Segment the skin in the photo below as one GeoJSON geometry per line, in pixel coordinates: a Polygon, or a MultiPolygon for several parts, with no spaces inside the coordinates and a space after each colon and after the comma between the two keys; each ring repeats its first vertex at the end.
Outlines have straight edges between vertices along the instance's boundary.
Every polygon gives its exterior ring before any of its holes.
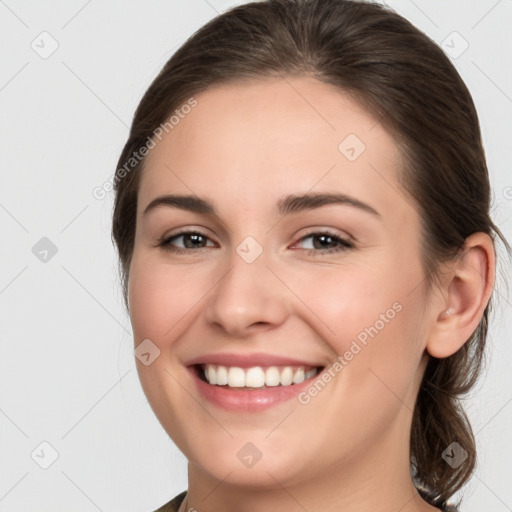
{"type": "Polygon", "coordinates": [[[213,87],[195,96],[198,104],[148,155],[139,188],[135,244],[129,277],[129,306],[136,346],[148,337],[161,352],[151,365],[136,364],[143,389],[162,426],[189,460],[189,488],[187,510],[255,512],[271,510],[418,512],[436,510],[421,499],[410,480],[408,442],[414,405],[428,356],[447,357],[459,349],[476,329],[494,284],[494,247],[489,237],[479,232],[468,239],[465,255],[444,267],[440,286],[427,297],[419,250],[420,222],[417,210],[397,181],[400,155],[391,135],[374,118],[340,90],[308,77],[282,77],[213,87]],[[261,412],[229,412],[207,402],[196,390],[184,363],[204,353],[268,352],[329,365],[348,350],[353,340],[397,302],[403,307],[308,405],[292,400],[261,412]],[[370,204],[381,215],[377,216],[348,205],[334,204],[281,217],[275,210],[277,201],[285,194],[338,191],[370,204]],[[162,205],[144,216],[143,210],[156,196],[171,194],[194,194],[214,203],[217,215],[204,215],[162,205]],[[158,246],[158,239],[193,228],[203,232],[199,250],[180,236],[172,244],[189,252],[177,254],[158,246]],[[357,159],[350,162],[337,147],[352,132],[367,146],[357,159]],[[327,231],[354,241],[353,248],[331,254],[320,249],[341,246],[310,235],[327,231]],[[248,264],[235,249],[249,235],[264,249],[260,256],[248,264]],[[253,468],[244,467],[236,453],[249,441],[263,454],[253,468]]]}

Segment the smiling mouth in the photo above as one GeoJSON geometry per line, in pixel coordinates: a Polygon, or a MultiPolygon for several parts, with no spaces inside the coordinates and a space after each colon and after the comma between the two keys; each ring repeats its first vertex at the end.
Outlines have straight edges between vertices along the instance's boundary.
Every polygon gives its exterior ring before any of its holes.
{"type": "Polygon", "coordinates": [[[199,378],[204,382],[213,386],[229,389],[238,390],[256,390],[278,388],[292,386],[313,378],[321,372],[324,367],[300,366],[267,366],[269,367],[258,366],[243,368],[235,366],[226,366],[214,364],[202,364],[193,366],[199,378]]]}

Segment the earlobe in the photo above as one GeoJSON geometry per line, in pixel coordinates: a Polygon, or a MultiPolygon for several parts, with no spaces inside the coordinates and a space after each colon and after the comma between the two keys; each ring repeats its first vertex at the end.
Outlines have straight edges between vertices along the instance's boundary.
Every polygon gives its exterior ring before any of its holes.
{"type": "Polygon", "coordinates": [[[493,241],[488,234],[478,232],[472,235],[466,239],[464,251],[452,268],[451,277],[446,283],[442,291],[443,299],[437,312],[434,312],[434,318],[426,348],[429,354],[437,358],[445,358],[458,351],[471,336],[478,326],[488,303],[494,286],[495,272],[495,253],[493,241]]]}

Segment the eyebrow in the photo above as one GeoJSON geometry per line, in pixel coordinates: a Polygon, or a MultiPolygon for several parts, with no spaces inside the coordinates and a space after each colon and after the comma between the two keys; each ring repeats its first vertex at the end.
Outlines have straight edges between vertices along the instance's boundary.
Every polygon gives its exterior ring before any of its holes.
{"type": "MultiPolygon", "coordinates": [[[[335,204],[352,206],[377,217],[381,217],[380,213],[371,206],[353,197],[344,194],[336,193],[307,193],[300,195],[288,195],[281,198],[277,204],[277,209],[280,215],[287,215],[328,205],[335,204]]],[[[200,214],[216,216],[217,214],[212,203],[207,200],[194,195],[165,195],[157,197],[150,202],[143,212],[143,216],[162,206],[177,208],[200,214]]]]}

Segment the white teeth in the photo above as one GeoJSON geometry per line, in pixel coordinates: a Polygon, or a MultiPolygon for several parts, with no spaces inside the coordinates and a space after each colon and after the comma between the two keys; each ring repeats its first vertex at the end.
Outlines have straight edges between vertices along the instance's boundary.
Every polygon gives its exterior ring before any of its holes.
{"type": "Polygon", "coordinates": [[[265,374],[261,367],[255,367],[247,370],[245,374],[245,387],[261,387],[265,385],[265,374]]]}
{"type": "Polygon", "coordinates": [[[217,383],[216,378],[216,372],[214,368],[210,366],[208,367],[207,368],[207,373],[206,377],[208,381],[212,384],[216,384],[217,383]]]}
{"type": "Polygon", "coordinates": [[[265,373],[265,384],[268,386],[278,386],[280,383],[280,373],[278,368],[274,366],[267,368],[267,369],[265,373]]]}
{"type": "Polygon", "coordinates": [[[245,387],[245,373],[242,368],[234,367],[230,367],[228,373],[228,385],[231,387],[245,387]]]}
{"type": "Polygon", "coordinates": [[[305,379],[305,372],[303,368],[298,368],[293,375],[293,380],[291,381],[295,384],[298,384],[304,381],[305,379]]]}
{"type": "Polygon", "coordinates": [[[313,377],[317,374],[317,370],[315,369],[314,369],[307,371],[305,374],[305,380],[306,380],[313,377]]]}
{"type": "Polygon", "coordinates": [[[286,386],[292,384],[293,378],[293,372],[292,368],[288,367],[286,367],[282,370],[281,375],[281,385],[286,386]]]}
{"type": "Polygon", "coordinates": [[[220,365],[217,369],[216,380],[216,384],[219,385],[227,385],[228,383],[228,373],[226,367],[220,365]]]}
{"type": "Polygon", "coordinates": [[[221,366],[208,364],[203,366],[204,375],[209,384],[222,386],[237,387],[260,388],[264,386],[271,387],[280,386],[287,386],[300,383],[307,379],[314,377],[319,371],[315,368],[306,370],[306,367],[296,367],[286,366],[282,367],[272,366],[265,369],[261,367],[256,367],[246,368],[221,366]]]}

